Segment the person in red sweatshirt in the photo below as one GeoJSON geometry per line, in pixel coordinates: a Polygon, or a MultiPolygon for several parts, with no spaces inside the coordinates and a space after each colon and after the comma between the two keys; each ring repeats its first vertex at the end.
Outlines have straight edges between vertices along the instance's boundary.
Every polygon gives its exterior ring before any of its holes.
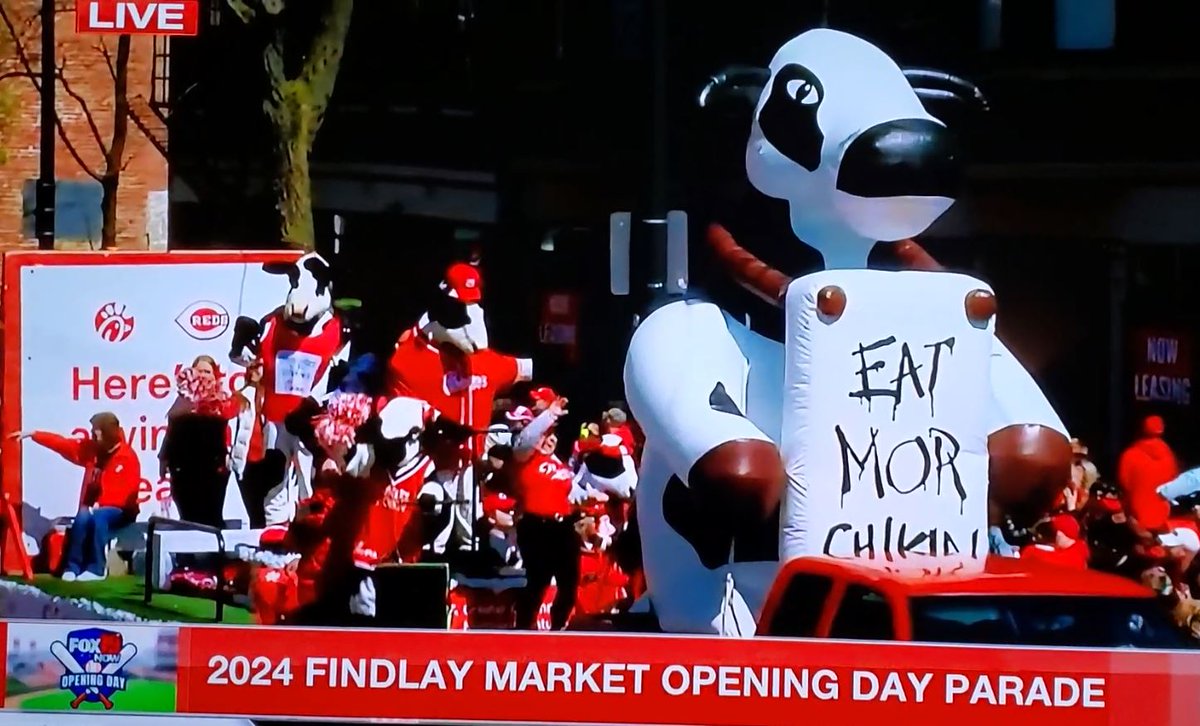
{"type": "Polygon", "coordinates": [[[1065,513],[1056,515],[1040,523],[1035,530],[1035,542],[1022,548],[1020,558],[1026,561],[1039,562],[1049,565],[1078,569],[1087,569],[1090,557],[1088,546],[1081,536],[1080,524],[1074,516],[1065,513]]]}
{"type": "Polygon", "coordinates": [[[1175,479],[1180,473],[1176,458],[1170,447],[1163,439],[1165,427],[1162,417],[1150,416],[1143,421],[1142,436],[1123,452],[1118,463],[1117,479],[1125,497],[1130,515],[1143,527],[1153,533],[1167,533],[1171,509],[1170,502],[1157,492],[1160,487],[1175,479]]]}
{"type": "Polygon", "coordinates": [[[116,415],[103,411],[90,419],[91,439],[73,438],[42,431],[15,433],[14,438],[29,439],[57,453],[67,460],[85,469],[79,509],[68,534],[66,565],[61,578],[65,581],[90,581],[103,580],[107,574],[105,550],[113,533],[134,521],[138,513],[138,494],[141,475],[140,462],[136,453],[125,439],[116,415]]]}

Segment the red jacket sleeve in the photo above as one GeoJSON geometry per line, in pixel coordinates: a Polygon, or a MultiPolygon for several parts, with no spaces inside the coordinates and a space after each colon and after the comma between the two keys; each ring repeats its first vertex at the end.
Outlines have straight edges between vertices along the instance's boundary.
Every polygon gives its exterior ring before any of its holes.
{"type": "Polygon", "coordinates": [[[37,431],[32,434],[32,441],[53,451],[72,463],[81,466],[86,466],[94,457],[93,444],[89,439],[68,437],[49,432],[37,431]]]}

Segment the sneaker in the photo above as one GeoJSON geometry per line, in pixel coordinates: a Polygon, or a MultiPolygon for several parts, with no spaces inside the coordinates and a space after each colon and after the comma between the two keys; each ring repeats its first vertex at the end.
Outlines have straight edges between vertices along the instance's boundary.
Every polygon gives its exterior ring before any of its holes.
{"type": "Polygon", "coordinates": [[[86,571],[77,575],[76,580],[80,582],[88,582],[101,581],[106,579],[106,574],[98,574],[90,571],[86,571]]]}
{"type": "Polygon", "coordinates": [[[61,580],[65,582],[73,582],[77,580],[79,574],[69,571],[65,571],[61,576],[61,580]]]}

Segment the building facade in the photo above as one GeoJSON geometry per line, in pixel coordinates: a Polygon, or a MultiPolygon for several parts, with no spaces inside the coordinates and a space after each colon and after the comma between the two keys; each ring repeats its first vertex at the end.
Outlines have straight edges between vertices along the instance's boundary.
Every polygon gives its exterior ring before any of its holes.
{"type": "MultiPolygon", "coordinates": [[[[116,104],[114,70],[117,54],[117,38],[76,34],[74,12],[58,2],[55,30],[58,50],[55,62],[61,73],[56,89],[56,110],[62,127],[56,145],[56,230],[59,248],[99,248],[101,244],[101,186],[96,176],[104,174],[107,154],[112,145],[116,104]]],[[[0,172],[0,250],[36,246],[34,234],[34,192],[39,173],[40,97],[34,75],[42,69],[40,0],[7,0],[3,5],[3,23],[0,27],[0,172]]],[[[127,65],[129,122],[117,201],[116,242],[122,248],[165,247],[167,170],[165,129],[151,108],[156,82],[163,83],[163,40],[145,36],[133,36],[127,65]]]]}

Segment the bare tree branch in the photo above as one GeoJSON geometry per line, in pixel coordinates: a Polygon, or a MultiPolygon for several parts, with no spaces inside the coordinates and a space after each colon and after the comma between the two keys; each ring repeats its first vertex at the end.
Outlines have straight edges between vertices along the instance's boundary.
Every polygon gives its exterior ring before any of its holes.
{"type": "Polygon", "coordinates": [[[117,71],[112,57],[103,38],[95,47],[102,55],[109,70],[111,77],[115,83],[117,79],[117,71]]]}
{"type": "MultiPolygon", "coordinates": [[[[5,26],[14,43],[15,54],[24,70],[24,74],[30,81],[39,95],[42,91],[38,74],[34,70],[27,53],[6,6],[0,2],[0,20],[5,26]]],[[[102,175],[92,169],[84,159],[69,137],[59,115],[54,113],[56,128],[60,139],[71,156],[85,173],[97,181],[101,181],[102,175]]]]}
{"type": "Polygon", "coordinates": [[[57,77],[62,88],[69,96],[77,102],[88,125],[102,153],[107,152],[107,145],[85,97],[73,90],[66,78],[66,63],[65,59],[57,70],[57,77]]]}
{"type": "Polygon", "coordinates": [[[251,23],[257,14],[256,8],[251,6],[251,4],[245,0],[226,0],[227,4],[234,13],[245,23],[251,23]]]}

